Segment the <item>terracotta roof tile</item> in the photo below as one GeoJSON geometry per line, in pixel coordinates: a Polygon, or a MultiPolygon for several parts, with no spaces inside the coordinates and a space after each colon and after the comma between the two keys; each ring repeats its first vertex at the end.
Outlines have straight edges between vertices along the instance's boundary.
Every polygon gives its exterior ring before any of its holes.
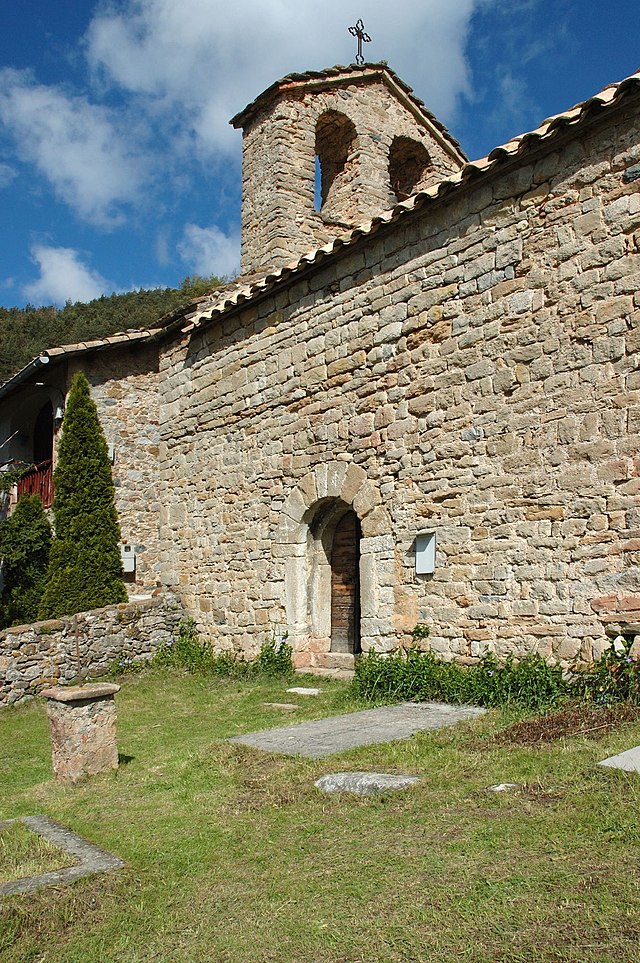
{"type": "Polygon", "coordinates": [[[236,128],[243,127],[250,118],[271,101],[282,91],[292,86],[312,82],[330,81],[342,75],[352,74],[356,79],[359,75],[365,79],[377,74],[385,76],[398,86],[428,122],[439,131],[454,149],[461,159],[467,159],[460,144],[451,134],[445,125],[431,112],[408,84],[391,68],[384,62],[373,63],[340,65],[318,71],[308,71],[301,73],[291,73],[272,84],[241,111],[231,119],[230,124],[236,128]]]}
{"type": "MultiPolygon", "coordinates": [[[[156,326],[138,331],[125,332],[107,338],[49,349],[42,353],[52,358],[134,342],[160,338],[178,327],[186,333],[245,302],[259,297],[283,281],[330,256],[341,248],[355,244],[362,238],[373,234],[381,227],[408,216],[431,201],[459,189],[471,180],[487,175],[501,164],[554,137],[557,132],[567,127],[576,127],[590,119],[594,113],[614,107],[627,96],[640,93],[640,70],[621,82],[609,85],[596,95],[568,110],[548,118],[537,129],[522,134],[495,148],[485,157],[467,164],[457,173],[406,200],[326,244],[277,270],[239,279],[192,302],[187,306],[160,319],[156,326]]],[[[0,387],[0,397],[6,394],[27,377],[38,358],[0,387]]],[[[329,71],[320,72],[320,76],[342,71],[361,69],[354,66],[349,68],[336,67],[329,71]]],[[[290,75],[291,78],[318,76],[314,71],[303,75],[290,75]]]]}
{"type": "MultiPolygon", "coordinates": [[[[539,127],[532,131],[526,132],[495,148],[485,157],[466,164],[459,172],[402,202],[320,248],[303,255],[295,265],[289,264],[274,273],[270,273],[251,287],[251,297],[257,297],[292,274],[302,270],[342,247],[356,243],[360,238],[371,234],[382,225],[391,223],[422,207],[428,202],[460,188],[473,179],[487,174],[508,159],[524,154],[531,148],[553,137],[560,130],[586,122],[595,111],[609,108],[617,104],[627,95],[640,92],[640,70],[621,82],[608,85],[598,94],[564,112],[545,119],[539,127]]],[[[237,300],[232,296],[224,303],[204,312],[198,323],[206,322],[216,315],[237,305],[237,300]]],[[[357,69],[353,68],[333,68],[337,71],[344,69],[357,69]]]]}

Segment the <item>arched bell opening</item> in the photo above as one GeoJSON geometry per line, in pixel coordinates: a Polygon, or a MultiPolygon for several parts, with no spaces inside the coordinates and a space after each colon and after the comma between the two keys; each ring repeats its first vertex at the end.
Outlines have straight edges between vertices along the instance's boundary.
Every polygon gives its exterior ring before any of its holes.
{"type": "Polygon", "coordinates": [[[389,155],[389,175],[391,188],[398,202],[405,200],[411,195],[423,187],[425,178],[429,171],[431,163],[427,149],[419,142],[407,137],[395,137],[391,145],[389,155]]]}
{"type": "Polygon", "coordinates": [[[315,145],[316,161],[316,208],[326,219],[340,222],[344,220],[352,203],[353,183],[357,141],[356,129],[353,123],[346,115],[334,110],[324,112],[317,121],[315,145]]]}

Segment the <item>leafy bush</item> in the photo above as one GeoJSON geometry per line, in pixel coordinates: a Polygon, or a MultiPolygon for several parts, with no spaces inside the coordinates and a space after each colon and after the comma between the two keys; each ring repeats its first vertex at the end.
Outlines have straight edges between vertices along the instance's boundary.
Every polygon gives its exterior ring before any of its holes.
{"type": "Polygon", "coordinates": [[[247,661],[234,653],[227,653],[214,654],[209,643],[200,640],[193,620],[187,620],[181,624],[177,637],[168,641],[161,646],[153,660],[153,665],[179,667],[194,674],[209,675],[237,678],[249,678],[261,675],[272,677],[290,674],[293,670],[291,646],[284,639],[280,641],[273,639],[263,644],[256,660],[252,662],[247,661]]]}
{"type": "Polygon", "coordinates": [[[257,670],[268,676],[277,676],[288,675],[293,672],[292,647],[287,641],[287,634],[279,639],[274,638],[266,642],[262,646],[256,662],[257,670]]]}
{"type": "Polygon", "coordinates": [[[606,651],[596,663],[575,673],[574,688],[580,695],[598,704],[607,706],[617,702],[626,701],[640,706],[640,661],[629,656],[629,644],[619,637],[611,648],[606,651]]]}
{"type": "Polygon", "coordinates": [[[54,497],[53,508],[55,536],[51,548],[46,588],[40,606],[40,618],[55,618],[125,601],[127,596],[123,580],[120,552],[120,531],[115,508],[115,492],[106,442],[100,424],[95,404],[91,398],[89,384],[83,372],[74,377],[67,403],[57,465],[54,475],[54,497]]]}
{"type": "Polygon", "coordinates": [[[51,543],[51,528],[39,496],[24,494],[19,500],[14,513],[0,524],[0,554],[4,584],[0,602],[0,628],[13,625],[30,623],[36,621],[40,602],[44,591],[51,543]]]}
{"type": "Polygon", "coordinates": [[[517,662],[510,658],[501,664],[492,653],[486,653],[476,666],[466,667],[453,662],[442,662],[433,652],[411,649],[405,654],[399,652],[386,657],[376,652],[370,652],[358,660],[351,688],[354,695],[368,699],[391,698],[419,701],[443,701],[455,704],[472,704],[489,707],[511,704],[533,709],[540,709],[552,706],[567,694],[568,688],[559,666],[551,666],[539,655],[532,654],[517,662]]]}

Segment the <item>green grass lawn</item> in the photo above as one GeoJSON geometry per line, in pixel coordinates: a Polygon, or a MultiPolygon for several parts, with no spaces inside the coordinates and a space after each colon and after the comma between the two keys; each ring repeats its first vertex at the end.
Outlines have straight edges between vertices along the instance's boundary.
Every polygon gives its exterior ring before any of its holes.
{"type": "Polygon", "coordinates": [[[0,960],[15,963],[165,963],[303,963],[334,963],[578,961],[629,963],[640,960],[640,776],[595,767],[597,760],[640,743],[640,721],[629,722],[595,740],[584,736],[560,739],[542,748],[498,742],[491,735],[509,719],[496,711],[477,722],[383,746],[361,748],[318,761],[276,756],[221,741],[228,736],[350,709],[342,683],[322,680],[323,696],[302,700],[297,714],[264,707],[263,702],[292,702],[282,682],[207,681],[175,672],[157,670],[125,679],[117,699],[120,770],[69,788],[53,783],[45,708],[38,702],[0,713],[0,819],[43,813],[126,860],[126,869],[35,894],[7,898],[0,903],[0,960]],[[368,798],[321,795],[312,784],[321,774],[348,769],[373,769],[421,774],[425,781],[402,793],[368,798]],[[518,783],[519,791],[495,794],[487,787],[500,782],[518,783]]]}

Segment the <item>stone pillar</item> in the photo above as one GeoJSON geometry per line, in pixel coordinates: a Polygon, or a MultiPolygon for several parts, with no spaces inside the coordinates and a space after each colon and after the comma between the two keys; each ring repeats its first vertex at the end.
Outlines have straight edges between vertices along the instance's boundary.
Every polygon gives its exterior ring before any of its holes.
{"type": "Polygon", "coordinates": [[[118,768],[118,756],[116,742],[116,712],[114,696],[121,686],[110,683],[101,683],[71,687],[57,686],[43,690],[41,694],[47,698],[47,713],[51,730],[53,768],[55,777],[60,781],[75,783],[82,777],[118,768]]]}

